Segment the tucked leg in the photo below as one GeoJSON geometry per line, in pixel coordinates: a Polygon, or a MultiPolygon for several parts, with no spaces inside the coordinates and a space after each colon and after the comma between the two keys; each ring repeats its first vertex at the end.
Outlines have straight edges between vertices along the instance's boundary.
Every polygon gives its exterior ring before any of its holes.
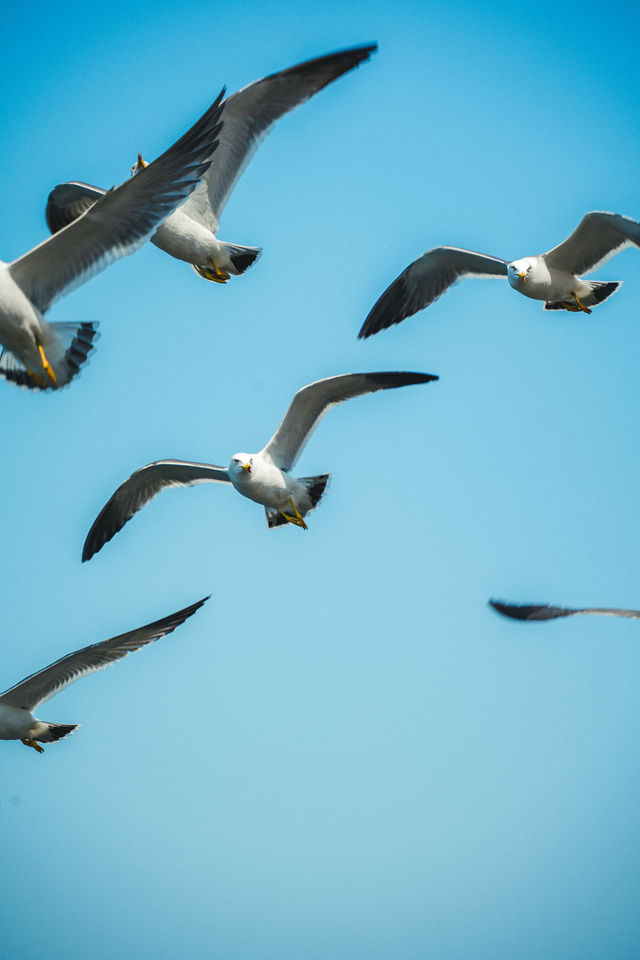
{"type": "Polygon", "coordinates": [[[293,515],[281,511],[282,516],[289,522],[302,528],[307,530],[308,528],[302,516],[299,512],[294,503],[292,497],[290,497],[290,503],[293,510],[293,515]]]}
{"type": "Polygon", "coordinates": [[[34,749],[39,753],[44,753],[44,748],[41,746],[34,740],[30,738],[21,738],[21,742],[25,745],[34,749]]]}
{"type": "Polygon", "coordinates": [[[44,369],[52,383],[56,385],[57,379],[55,373],[48,360],[41,344],[38,344],[38,348],[44,369]]]}
{"type": "Polygon", "coordinates": [[[226,283],[229,278],[229,274],[219,269],[212,258],[210,261],[212,268],[212,270],[207,269],[203,271],[209,280],[220,283],[226,283]]]}
{"type": "Polygon", "coordinates": [[[580,310],[588,314],[591,314],[591,309],[585,306],[580,300],[574,291],[573,296],[580,310]]]}

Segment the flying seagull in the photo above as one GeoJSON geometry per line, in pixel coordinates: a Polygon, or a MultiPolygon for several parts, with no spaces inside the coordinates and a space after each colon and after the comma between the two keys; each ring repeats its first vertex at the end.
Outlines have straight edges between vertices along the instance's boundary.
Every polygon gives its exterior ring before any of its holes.
{"type": "Polygon", "coordinates": [[[43,315],[57,299],[119,258],[132,253],[148,239],[158,224],[172,212],[192,191],[210,165],[221,126],[222,92],[215,102],[187,133],[138,176],[108,192],[79,218],[11,263],[0,262],[0,343],[5,348],[0,359],[0,376],[22,386],[35,389],[61,388],[75,376],[92,348],[97,326],[92,323],[48,323],[43,315]]]}
{"type": "Polygon", "coordinates": [[[531,621],[537,621],[548,620],[580,614],[615,616],[636,619],[640,619],[640,611],[628,609],[610,608],[573,608],[558,606],[550,604],[513,604],[491,599],[489,603],[495,610],[505,616],[515,619],[531,621]]]}
{"type": "MultiPolygon", "coordinates": [[[[205,175],[200,185],[180,208],[164,221],[151,238],[154,244],[174,257],[190,264],[203,279],[224,283],[233,275],[239,275],[252,265],[261,252],[260,248],[243,246],[216,239],[220,218],[237,181],[262,141],[279,118],[307,100],[337,78],[369,58],[377,48],[376,43],[341,51],[310,60],[252,83],[229,97],[223,104],[223,127],[215,163],[205,175]]],[[[47,222],[52,232],[58,231],[94,203],[105,192],[101,188],[78,182],[68,182],[56,186],[49,196],[46,211],[47,222]]],[[[132,174],[148,166],[139,153],[137,162],[132,169],[132,174]]]]}
{"type": "Polygon", "coordinates": [[[41,754],[45,750],[36,742],[45,743],[60,740],[76,730],[79,725],[52,723],[36,719],[32,714],[35,709],[75,681],[92,672],[105,668],[142,647],[170,633],[198,610],[207,601],[207,597],[173,614],[134,630],[86,647],[71,653],[23,680],[0,695],[0,740],[18,739],[41,754]]]}
{"type": "Polygon", "coordinates": [[[574,232],[560,244],[544,254],[522,258],[511,262],[471,251],[448,246],[431,249],[402,272],[385,291],[369,313],[359,333],[359,338],[366,338],[405,319],[431,304],[455,283],[465,277],[506,277],[512,288],[530,299],[544,301],[544,309],[591,313],[591,308],[609,298],[621,285],[620,281],[588,281],[581,279],[581,275],[597,269],[622,249],[630,245],[640,246],[640,223],[629,217],[607,212],[594,211],[586,214],[574,232]]]}
{"type": "Polygon", "coordinates": [[[300,389],[295,395],[280,425],[263,450],[255,454],[235,453],[227,468],[208,464],[171,460],[156,461],[137,470],[118,488],[101,511],[90,530],[83,548],[82,561],[89,560],[141,508],[165,487],[192,485],[205,482],[230,483],[242,495],[264,506],[269,529],[289,522],[306,530],[305,515],[317,506],[327,486],[329,474],[297,478],[290,473],[317,424],[328,410],[348,399],[377,391],[437,380],[437,376],[419,373],[399,372],[378,372],[347,374],[319,380],[300,389]]]}

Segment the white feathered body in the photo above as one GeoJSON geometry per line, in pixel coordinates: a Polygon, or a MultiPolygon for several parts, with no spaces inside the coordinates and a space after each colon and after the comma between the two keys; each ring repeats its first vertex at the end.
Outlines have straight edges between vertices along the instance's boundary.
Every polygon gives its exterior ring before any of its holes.
{"type": "Polygon", "coordinates": [[[237,273],[226,251],[226,245],[218,240],[210,230],[179,208],[162,223],[151,239],[156,246],[176,258],[189,263],[204,264],[208,263],[213,259],[219,268],[230,273],[237,273]]]}
{"type": "Polygon", "coordinates": [[[22,708],[0,703],[0,739],[6,740],[26,738],[30,737],[34,739],[48,730],[48,724],[35,719],[29,710],[22,708]]]}
{"type": "Polygon", "coordinates": [[[46,350],[51,336],[49,326],[40,312],[31,302],[14,280],[9,270],[9,264],[0,261],[0,343],[14,355],[21,358],[33,370],[39,372],[43,369],[38,349],[38,339],[46,350]]]}
{"type": "Polygon", "coordinates": [[[231,462],[228,471],[231,482],[237,491],[246,497],[266,507],[271,507],[278,510],[291,510],[291,498],[302,515],[312,506],[305,485],[276,466],[268,455],[262,454],[251,455],[239,454],[231,462]],[[250,463],[250,471],[241,469],[243,463],[250,463]],[[236,459],[240,460],[240,464],[235,463],[236,459]]]}
{"type": "Polygon", "coordinates": [[[591,293],[592,284],[578,278],[568,271],[549,267],[542,256],[521,258],[509,265],[507,276],[510,285],[520,293],[529,298],[548,302],[561,301],[573,301],[574,293],[581,299],[586,297],[591,293]],[[522,272],[525,276],[521,277],[522,272]]]}
{"type": "Polygon", "coordinates": [[[26,365],[39,379],[38,386],[50,385],[38,347],[41,345],[50,364],[56,374],[58,387],[65,385],[74,375],[92,347],[91,342],[97,336],[95,324],[61,323],[50,324],[43,314],[31,301],[12,277],[8,264],[0,262],[0,355],[3,348],[21,363],[26,365]],[[66,357],[69,347],[78,344],[72,362],[66,357]]]}

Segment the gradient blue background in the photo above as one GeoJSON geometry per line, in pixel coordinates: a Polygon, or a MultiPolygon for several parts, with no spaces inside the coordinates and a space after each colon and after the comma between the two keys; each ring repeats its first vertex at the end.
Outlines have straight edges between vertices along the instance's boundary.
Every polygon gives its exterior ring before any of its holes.
{"type": "Polygon", "coordinates": [[[108,187],[125,179],[138,150],[151,160],[187,129],[226,83],[230,92],[268,73],[341,47],[378,40],[379,55],[279,123],[248,169],[223,216],[221,238],[265,247],[261,260],[244,277],[213,286],[150,245],[56,304],[49,319],[100,321],[102,337],[82,377],[57,395],[33,395],[0,382],[2,438],[2,689],[69,651],[155,619],[212,592],[208,605],[176,633],[109,670],[74,685],[39,711],[43,719],[84,724],[74,736],[38,756],[18,743],[0,743],[0,843],[2,955],[10,960],[203,957],[327,960],[553,958],[636,958],[640,953],[639,624],[585,618],[539,626],[502,621],[485,605],[488,597],[640,607],[639,427],[640,255],[626,250],[595,276],[626,281],[620,293],[590,316],[547,313],[497,281],[463,282],[426,312],[362,344],[355,335],[377,296],[405,266],[429,247],[447,242],[511,259],[547,250],[569,234],[589,209],[640,216],[637,5],[363,2],[157,3],[36,4],[6,9],[1,36],[0,256],[9,261],[45,238],[45,199],[56,182],[77,178],[108,187]],[[333,472],[330,490],[305,533],[292,527],[268,533],[261,508],[218,486],[166,492],[146,508],[89,565],[79,563],[83,539],[105,499],[134,469],[161,456],[225,463],[234,451],[261,449],[300,385],[338,372],[412,368],[441,375],[440,382],[355,400],[329,414],[302,455],[299,474],[333,472]]]}

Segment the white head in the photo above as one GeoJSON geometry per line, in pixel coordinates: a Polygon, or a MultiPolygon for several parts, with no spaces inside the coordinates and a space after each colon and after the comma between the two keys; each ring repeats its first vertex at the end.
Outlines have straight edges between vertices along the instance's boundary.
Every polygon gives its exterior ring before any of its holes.
{"type": "Polygon", "coordinates": [[[526,284],[527,280],[532,278],[532,273],[534,265],[532,258],[523,258],[509,263],[507,273],[508,280],[511,286],[519,290],[526,284]]]}
{"type": "Polygon", "coordinates": [[[235,453],[230,461],[228,468],[229,475],[233,482],[239,479],[246,482],[251,476],[253,464],[253,457],[246,453],[235,453]]]}
{"type": "Polygon", "coordinates": [[[131,177],[135,176],[138,172],[148,166],[148,163],[143,159],[141,154],[138,153],[137,161],[131,168],[130,175],[131,177]]]}

